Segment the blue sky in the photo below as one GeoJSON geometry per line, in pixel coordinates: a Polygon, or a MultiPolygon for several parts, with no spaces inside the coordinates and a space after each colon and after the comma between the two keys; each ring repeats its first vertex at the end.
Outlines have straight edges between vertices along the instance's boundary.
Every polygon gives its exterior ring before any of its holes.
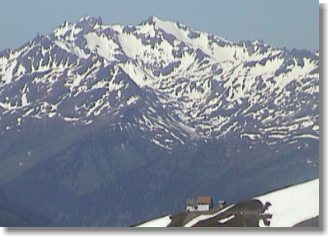
{"type": "Polygon", "coordinates": [[[301,49],[318,50],[319,44],[319,9],[318,0],[92,0],[1,0],[0,5],[0,50],[6,48],[16,48],[35,37],[38,33],[47,34],[65,20],[75,22],[82,16],[90,15],[102,18],[104,23],[136,24],[154,15],[164,20],[178,21],[196,29],[212,33],[218,35],[235,42],[242,40],[252,40],[261,39],[270,44],[277,47],[297,48],[301,49]]]}

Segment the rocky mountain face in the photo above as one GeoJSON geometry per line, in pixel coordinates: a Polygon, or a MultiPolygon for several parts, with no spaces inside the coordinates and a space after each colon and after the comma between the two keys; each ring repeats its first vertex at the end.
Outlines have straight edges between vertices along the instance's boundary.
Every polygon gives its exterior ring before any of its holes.
{"type": "Polygon", "coordinates": [[[165,21],[152,17],[135,26],[109,25],[103,24],[100,18],[86,17],[75,23],[65,22],[47,36],[39,35],[19,49],[0,51],[0,187],[8,197],[61,225],[114,226],[127,225],[182,208],[186,198],[201,192],[236,201],[285,185],[292,184],[318,176],[319,162],[319,53],[302,50],[277,49],[261,41],[234,43],[215,35],[193,30],[183,24],[165,21]]]}

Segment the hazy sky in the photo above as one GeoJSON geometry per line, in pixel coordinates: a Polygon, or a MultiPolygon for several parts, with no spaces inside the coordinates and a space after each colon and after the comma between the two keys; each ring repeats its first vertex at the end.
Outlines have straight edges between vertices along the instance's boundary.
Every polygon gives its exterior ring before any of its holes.
{"type": "Polygon", "coordinates": [[[319,9],[318,0],[28,0],[0,0],[0,50],[6,48],[16,48],[35,37],[38,33],[47,34],[65,20],[75,22],[82,16],[90,15],[102,18],[104,23],[136,24],[154,15],[164,20],[178,21],[196,29],[212,33],[233,41],[262,39],[267,43],[277,47],[282,47],[317,50],[319,46],[319,9]]]}

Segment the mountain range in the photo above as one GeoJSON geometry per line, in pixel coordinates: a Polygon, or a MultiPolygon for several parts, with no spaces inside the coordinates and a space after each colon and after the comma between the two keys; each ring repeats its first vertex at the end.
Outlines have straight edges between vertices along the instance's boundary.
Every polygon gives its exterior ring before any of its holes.
{"type": "Polygon", "coordinates": [[[18,49],[0,51],[0,188],[8,199],[61,226],[128,226],[143,220],[181,209],[186,198],[203,193],[234,202],[243,200],[271,190],[315,178],[319,176],[319,52],[272,47],[260,40],[234,43],[224,38],[192,29],[180,23],[165,21],[152,17],[136,25],[105,25],[100,18],[86,16],[75,23],[65,22],[47,35],[39,35],[18,49]]]}

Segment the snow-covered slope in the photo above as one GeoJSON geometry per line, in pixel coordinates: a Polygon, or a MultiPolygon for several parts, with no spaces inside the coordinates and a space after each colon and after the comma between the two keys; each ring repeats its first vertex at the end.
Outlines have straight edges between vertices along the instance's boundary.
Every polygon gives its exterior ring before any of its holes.
{"type": "Polygon", "coordinates": [[[136,226],[137,227],[167,227],[170,223],[171,221],[170,216],[163,216],[165,217],[161,217],[157,219],[152,220],[136,226]]]}
{"type": "MultiPolygon", "coordinates": [[[[264,205],[268,202],[271,204],[268,209],[267,212],[271,214],[272,216],[270,223],[270,227],[291,227],[306,220],[314,218],[319,216],[319,178],[305,183],[290,187],[277,191],[261,196],[255,198],[261,201],[264,205]]],[[[262,220],[259,226],[264,226],[262,220]]]]}
{"type": "Polygon", "coordinates": [[[72,124],[87,126],[93,123],[97,117],[107,116],[111,122],[122,116],[126,110],[135,111],[129,122],[120,122],[121,129],[137,129],[150,132],[149,142],[170,151],[174,145],[184,144],[187,139],[212,139],[232,135],[255,141],[266,142],[269,146],[280,141],[295,143],[298,139],[319,139],[319,53],[300,50],[291,50],[274,48],[260,41],[233,43],[220,37],[203,32],[193,30],[179,23],[165,21],[152,17],[136,26],[106,25],[99,18],[85,17],[74,23],[65,22],[47,36],[40,35],[17,50],[6,50],[0,53],[0,102],[1,134],[13,129],[18,130],[27,119],[59,119],[72,124]]]}
{"type": "MultiPolygon", "coordinates": [[[[180,215],[181,222],[185,223],[183,227],[292,227],[302,222],[310,220],[319,216],[319,179],[310,181],[282,189],[254,198],[253,200],[229,205],[211,214],[209,213],[201,213],[196,217],[188,219],[189,217],[188,213],[180,215]]],[[[173,227],[172,223],[179,222],[175,219],[179,217],[175,216],[167,216],[149,221],[136,227],[173,227]]]]}

